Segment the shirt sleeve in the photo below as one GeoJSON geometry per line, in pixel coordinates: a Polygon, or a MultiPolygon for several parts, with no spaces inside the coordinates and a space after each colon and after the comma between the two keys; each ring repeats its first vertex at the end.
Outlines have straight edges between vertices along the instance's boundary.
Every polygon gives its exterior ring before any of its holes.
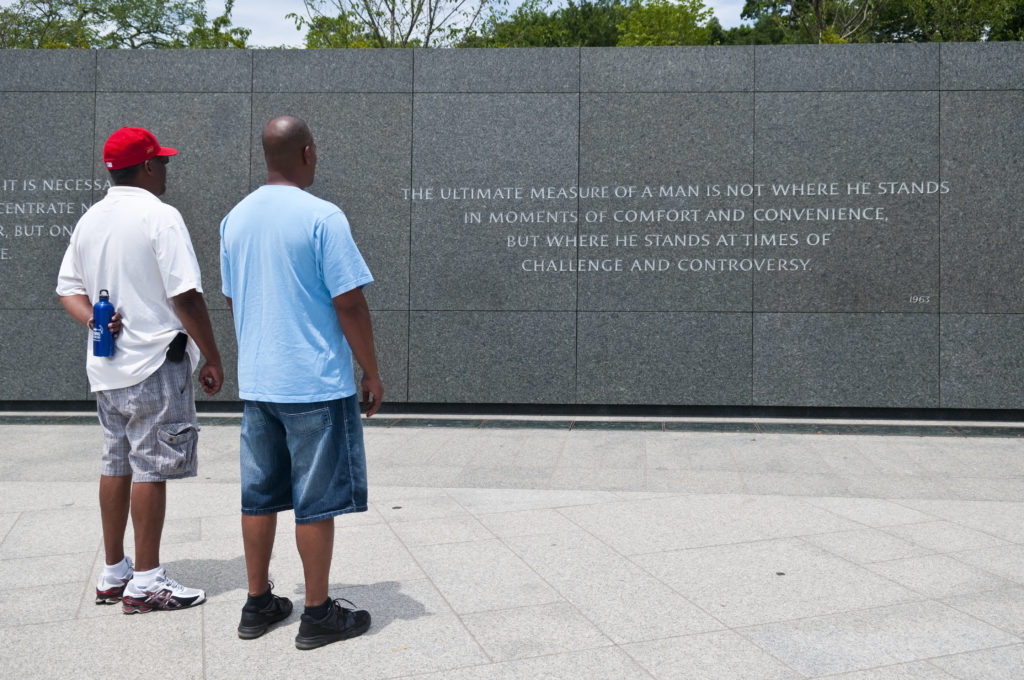
{"type": "Polygon", "coordinates": [[[167,297],[172,298],[193,289],[202,292],[200,271],[189,234],[179,212],[171,206],[164,206],[167,210],[161,212],[159,217],[163,222],[156,230],[153,246],[167,297]]]}
{"type": "Polygon", "coordinates": [[[78,261],[75,234],[73,233],[67,249],[66,250],[59,270],[56,293],[63,297],[74,295],[88,295],[78,261]]]}
{"type": "Polygon", "coordinates": [[[343,212],[339,210],[325,217],[318,226],[316,234],[317,252],[322,279],[332,298],[372,282],[373,278],[361,254],[352,237],[348,221],[343,212]]]}
{"type": "Polygon", "coordinates": [[[230,298],[234,297],[231,286],[231,276],[230,261],[228,255],[224,236],[229,216],[225,216],[221,222],[220,227],[220,268],[222,288],[222,292],[225,297],[230,298]]]}

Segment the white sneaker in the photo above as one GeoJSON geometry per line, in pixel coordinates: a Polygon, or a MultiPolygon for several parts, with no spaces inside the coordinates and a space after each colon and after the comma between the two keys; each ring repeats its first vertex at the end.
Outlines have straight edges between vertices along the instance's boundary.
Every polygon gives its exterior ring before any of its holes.
{"type": "Polygon", "coordinates": [[[134,579],[127,584],[122,595],[123,613],[128,614],[145,613],[155,610],[173,610],[182,609],[198,605],[205,601],[206,597],[204,590],[189,588],[181,585],[168,576],[162,567],[159,573],[150,586],[143,590],[138,588],[134,579]]]}
{"type": "Polygon", "coordinates": [[[95,603],[98,605],[115,604],[121,601],[123,593],[128,582],[132,579],[134,574],[132,560],[126,556],[127,568],[126,575],[122,578],[117,578],[110,580],[106,577],[105,570],[100,575],[96,588],[96,598],[95,603]]]}

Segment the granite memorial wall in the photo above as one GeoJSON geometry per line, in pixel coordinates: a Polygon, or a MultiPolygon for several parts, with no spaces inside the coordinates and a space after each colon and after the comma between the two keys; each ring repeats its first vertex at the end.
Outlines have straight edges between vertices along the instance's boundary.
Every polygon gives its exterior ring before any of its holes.
{"type": "Polygon", "coordinates": [[[388,400],[409,403],[1013,409],[1024,408],[1024,269],[1024,44],[891,45],[488,50],[0,51],[0,306],[0,402],[89,400],[83,362],[87,333],[65,316],[54,293],[56,273],[74,223],[108,186],[100,157],[104,139],[121,125],[143,125],[180,152],[171,162],[166,201],[178,207],[190,227],[228,380],[218,400],[236,400],[234,330],[219,286],[218,223],[234,203],[265,179],[258,132],[269,118],[288,112],[309,120],[317,141],[320,170],[312,192],[342,205],[375,278],[368,290],[388,400]]]}

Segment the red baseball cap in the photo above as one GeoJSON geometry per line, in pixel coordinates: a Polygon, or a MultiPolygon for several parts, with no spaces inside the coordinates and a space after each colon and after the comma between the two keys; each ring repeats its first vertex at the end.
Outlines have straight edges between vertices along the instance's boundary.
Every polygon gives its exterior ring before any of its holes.
{"type": "Polygon", "coordinates": [[[113,170],[124,168],[139,164],[158,156],[172,156],[177,154],[177,149],[169,147],[162,147],[152,133],[144,128],[136,127],[123,127],[111,135],[106,142],[103,151],[103,158],[106,168],[113,170]]]}

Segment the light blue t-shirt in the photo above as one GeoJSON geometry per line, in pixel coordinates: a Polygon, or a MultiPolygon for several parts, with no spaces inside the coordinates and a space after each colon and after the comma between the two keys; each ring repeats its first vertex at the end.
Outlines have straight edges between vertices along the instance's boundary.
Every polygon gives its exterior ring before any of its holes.
{"type": "Polygon", "coordinates": [[[245,400],[296,403],[338,399],[355,394],[351,351],[344,337],[332,303],[334,297],[367,284],[373,279],[352,237],[346,217],[337,206],[295,187],[267,184],[249,194],[220,223],[222,292],[232,300],[238,350],[239,396],[245,400]]]}

